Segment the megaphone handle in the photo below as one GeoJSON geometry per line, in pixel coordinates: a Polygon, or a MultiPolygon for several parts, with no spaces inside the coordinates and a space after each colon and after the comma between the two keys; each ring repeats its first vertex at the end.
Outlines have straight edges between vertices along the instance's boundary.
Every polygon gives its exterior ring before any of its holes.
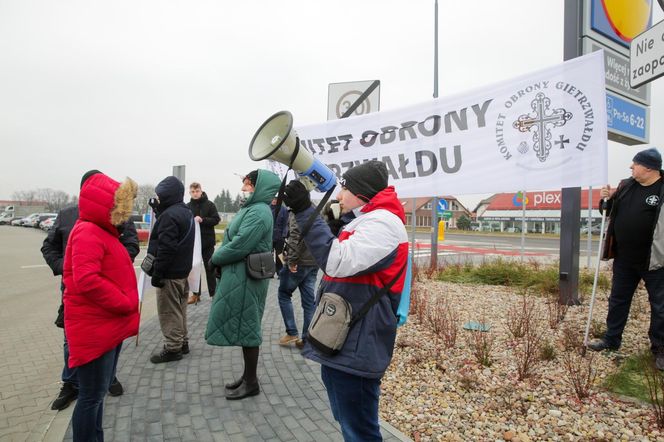
{"type": "Polygon", "coordinates": [[[285,190],[286,182],[288,175],[299,152],[299,137],[296,137],[296,141],[294,150],[289,163],[288,168],[282,180],[279,190],[277,198],[276,207],[273,216],[273,222],[276,224],[277,217],[283,202],[283,195],[285,190]]]}

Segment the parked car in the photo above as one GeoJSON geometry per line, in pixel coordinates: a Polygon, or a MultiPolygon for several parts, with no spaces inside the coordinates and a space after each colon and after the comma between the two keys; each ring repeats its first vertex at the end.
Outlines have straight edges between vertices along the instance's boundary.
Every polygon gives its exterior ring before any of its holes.
{"type": "Polygon", "coordinates": [[[58,216],[54,217],[48,217],[39,223],[39,228],[40,228],[45,231],[47,231],[51,229],[57,217],[58,216]]]}
{"type": "Polygon", "coordinates": [[[34,213],[32,214],[31,214],[26,217],[22,218],[21,223],[20,225],[24,227],[33,227],[36,219],[37,221],[38,219],[40,214],[38,213],[34,213]]]}
{"type": "Polygon", "coordinates": [[[39,213],[38,216],[33,219],[31,224],[30,225],[31,227],[36,228],[40,228],[40,223],[45,220],[52,217],[56,217],[58,215],[55,213],[39,213]]]}
{"type": "Polygon", "coordinates": [[[145,222],[141,222],[135,221],[134,222],[137,232],[139,242],[147,242],[149,237],[150,231],[150,224],[145,222]]]}
{"type": "MultiPolygon", "coordinates": [[[[597,224],[596,225],[592,225],[590,232],[591,232],[591,235],[599,235],[601,231],[601,225],[597,224]]],[[[588,229],[587,225],[582,227],[581,226],[580,233],[583,235],[588,233],[588,229]]]]}
{"type": "Polygon", "coordinates": [[[9,223],[13,226],[22,226],[23,224],[24,218],[15,218],[9,223]]]}
{"type": "Polygon", "coordinates": [[[10,214],[5,214],[4,216],[0,216],[0,225],[10,225],[12,221],[17,219],[17,218],[10,214]]]}

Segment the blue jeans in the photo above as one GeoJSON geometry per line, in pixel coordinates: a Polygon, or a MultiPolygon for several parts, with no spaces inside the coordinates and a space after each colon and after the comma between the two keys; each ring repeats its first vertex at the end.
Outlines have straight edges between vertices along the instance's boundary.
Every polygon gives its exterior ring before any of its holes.
{"type": "Polygon", "coordinates": [[[321,377],[326,388],[333,416],[340,424],[345,442],[363,441],[361,442],[382,441],[378,419],[378,412],[381,380],[359,377],[322,365],[321,370],[321,377]]]}
{"type": "Polygon", "coordinates": [[[644,280],[649,299],[651,310],[649,336],[653,353],[664,353],[664,268],[651,271],[641,269],[621,261],[618,257],[613,264],[613,273],[611,293],[609,299],[609,309],[607,317],[607,331],[604,338],[611,346],[620,347],[623,332],[629,313],[633,296],[640,280],[644,280]]]}
{"type": "Polygon", "coordinates": [[[71,384],[78,389],[77,368],[69,368],[68,362],[69,356],[69,349],[66,334],[64,334],[64,342],[63,346],[64,360],[64,364],[61,377],[62,382],[71,384]]]}
{"type": "Polygon", "coordinates": [[[102,423],[104,398],[113,379],[113,374],[120,351],[120,345],[94,360],[77,368],[79,387],[78,399],[72,415],[73,442],[93,441],[103,442],[104,438],[102,423]]]}
{"type": "Polygon", "coordinates": [[[297,272],[293,273],[289,270],[288,266],[284,265],[279,274],[280,280],[278,292],[278,299],[281,312],[286,329],[286,333],[291,336],[298,336],[298,330],[295,320],[292,299],[292,295],[296,288],[299,288],[304,319],[302,337],[306,337],[309,325],[314,312],[314,305],[315,297],[314,293],[318,267],[314,266],[297,266],[297,272]]]}

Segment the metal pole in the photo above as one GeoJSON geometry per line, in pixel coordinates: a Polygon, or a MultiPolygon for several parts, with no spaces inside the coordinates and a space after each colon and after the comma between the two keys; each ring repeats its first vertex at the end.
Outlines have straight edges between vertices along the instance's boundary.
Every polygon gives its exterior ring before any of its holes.
{"type": "Polygon", "coordinates": [[[606,216],[606,211],[603,211],[601,221],[601,226],[599,238],[599,247],[598,251],[597,264],[595,269],[592,292],[591,297],[589,308],[589,312],[585,330],[584,339],[584,349],[588,344],[588,340],[590,327],[592,319],[593,310],[596,294],[599,270],[601,261],[604,238],[604,231],[606,216]]]}
{"type": "Polygon", "coordinates": [[[411,219],[412,223],[411,230],[412,237],[411,244],[411,262],[414,267],[415,265],[415,259],[416,237],[416,198],[412,198],[412,212],[411,219]]]}
{"type": "Polygon", "coordinates": [[[525,234],[526,226],[525,228],[526,208],[526,192],[525,189],[522,193],[522,211],[521,244],[521,249],[520,253],[521,261],[522,263],[524,259],[525,239],[525,234]]]}
{"type": "MultiPolygon", "coordinates": [[[[432,199],[432,214],[431,219],[432,223],[431,248],[431,254],[430,265],[432,269],[436,269],[438,266],[438,244],[437,240],[438,236],[438,222],[437,211],[438,199],[435,195],[432,199]]],[[[434,27],[434,64],[433,99],[438,98],[438,0],[435,0],[434,27]]]]}
{"type": "Polygon", "coordinates": [[[592,226],[592,186],[590,186],[588,190],[588,212],[587,225],[588,229],[587,236],[587,268],[589,269],[591,265],[592,245],[591,243],[592,239],[592,234],[591,230],[592,226]]]}

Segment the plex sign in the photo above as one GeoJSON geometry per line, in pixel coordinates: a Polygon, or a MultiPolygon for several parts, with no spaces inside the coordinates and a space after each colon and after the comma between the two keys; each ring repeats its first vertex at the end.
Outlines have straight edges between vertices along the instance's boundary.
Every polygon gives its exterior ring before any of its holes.
{"type": "MultiPolygon", "coordinates": [[[[562,202],[561,197],[562,195],[560,191],[553,191],[549,192],[543,191],[545,192],[527,192],[525,200],[527,208],[550,209],[560,209],[562,202]]],[[[521,207],[523,199],[522,193],[518,192],[511,201],[515,207],[521,207]]]]}

